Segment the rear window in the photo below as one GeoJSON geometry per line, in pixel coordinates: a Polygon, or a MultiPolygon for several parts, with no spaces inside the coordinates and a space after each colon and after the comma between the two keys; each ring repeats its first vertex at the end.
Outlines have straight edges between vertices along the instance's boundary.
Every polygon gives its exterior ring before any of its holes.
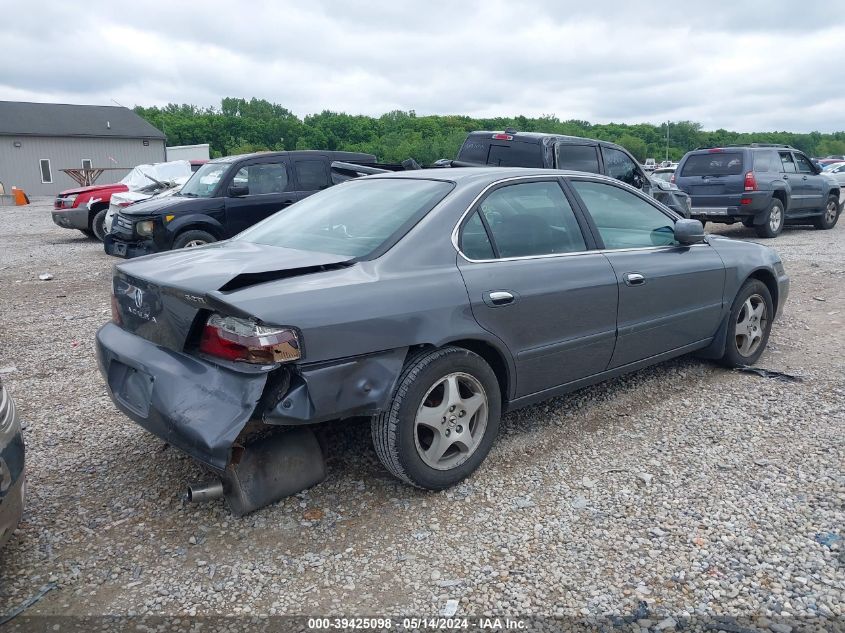
{"type": "Polygon", "coordinates": [[[543,168],[543,146],[537,143],[531,143],[513,142],[473,138],[466,140],[458,155],[458,160],[496,166],[511,167],[522,167],[543,168]]]}
{"type": "Polygon", "coordinates": [[[557,143],[555,147],[556,167],[560,169],[579,171],[593,173],[599,173],[599,166],[596,146],[584,145],[577,145],[562,143],[557,143]]]}
{"type": "Polygon", "coordinates": [[[743,154],[740,152],[710,152],[701,154],[694,154],[688,157],[682,170],[681,176],[717,176],[738,175],[743,173],[743,154]]]}
{"type": "Polygon", "coordinates": [[[280,247],[358,257],[365,257],[390,246],[409,230],[451,191],[453,185],[449,182],[403,178],[391,179],[372,178],[353,181],[329,188],[308,197],[237,235],[234,239],[280,247]]]}

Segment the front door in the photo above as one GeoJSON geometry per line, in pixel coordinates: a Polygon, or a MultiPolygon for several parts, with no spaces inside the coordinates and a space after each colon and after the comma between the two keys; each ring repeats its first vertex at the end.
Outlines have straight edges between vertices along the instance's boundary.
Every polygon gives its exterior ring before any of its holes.
{"type": "Polygon", "coordinates": [[[610,368],[618,367],[710,339],[714,336],[720,323],[725,275],[724,265],[718,254],[707,243],[683,247],[674,240],[674,219],[644,196],[614,184],[583,179],[571,179],[570,183],[588,212],[616,278],[619,300],[617,323],[618,334],[610,368]]]}
{"type": "Polygon", "coordinates": [[[293,181],[288,163],[277,158],[263,161],[259,159],[241,166],[235,173],[224,192],[226,211],[226,224],[228,236],[234,235],[295,202],[297,197],[293,189],[293,181]],[[233,187],[240,189],[237,196],[231,194],[233,187]]]}
{"type": "Polygon", "coordinates": [[[534,393],[601,372],[606,368],[612,354],[615,338],[617,300],[616,277],[607,259],[596,249],[583,218],[578,219],[557,178],[504,183],[491,191],[466,218],[460,234],[461,256],[457,262],[466,285],[474,317],[481,326],[501,339],[511,351],[517,366],[516,397],[534,393]]]}
{"type": "Polygon", "coordinates": [[[824,177],[816,173],[816,169],[808,159],[802,154],[795,152],[793,154],[795,161],[798,174],[802,197],[802,204],[801,208],[805,210],[819,210],[824,206],[827,189],[826,183],[824,177]]]}

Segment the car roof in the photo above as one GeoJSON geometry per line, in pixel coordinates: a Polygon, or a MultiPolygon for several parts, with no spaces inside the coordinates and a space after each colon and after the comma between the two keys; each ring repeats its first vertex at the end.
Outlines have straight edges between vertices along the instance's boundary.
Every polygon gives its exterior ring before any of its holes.
{"type": "Polygon", "coordinates": [[[617,148],[621,146],[612,142],[591,138],[573,136],[553,133],[533,132],[507,131],[493,131],[483,130],[470,132],[467,137],[473,137],[477,136],[488,137],[493,141],[492,136],[496,134],[505,134],[512,136],[512,140],[527,143],[532,143],[536,144],[541,143],[546,139],[580,144],[589,144],[602,145],[617,148]]]}

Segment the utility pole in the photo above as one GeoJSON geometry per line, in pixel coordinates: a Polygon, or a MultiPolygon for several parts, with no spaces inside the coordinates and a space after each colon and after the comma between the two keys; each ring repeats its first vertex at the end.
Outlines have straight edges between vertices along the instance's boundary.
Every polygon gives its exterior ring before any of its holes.
{"type": "Polygon", "coordinates": [[[671,122],[667,120],[666,127],[666,156],[665,160],[669,160],[668,155],[669,157],[669,123],[671,122]]]}

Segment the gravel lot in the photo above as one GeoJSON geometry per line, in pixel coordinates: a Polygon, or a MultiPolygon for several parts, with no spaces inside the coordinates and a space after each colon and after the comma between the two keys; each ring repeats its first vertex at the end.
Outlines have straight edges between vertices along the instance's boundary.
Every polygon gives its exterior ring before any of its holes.
{"type": "MultiPolygon", "coordinates": [[[[506,416],[496,447],[482,468],[461,486],[442,493],[427,493],[399,484],[382,469],[371,446],[366,420],[327,426],[329,477],[319,486],[242,519],[232,518],[222,502],[185,506],[180,497],[186,484],[206,477],[192,461],[134,425],[112,406],[95,365],[94,331],[109,318],[108,282],[113,261],[97,242],[51,224],[48,201],[41,200],[26,208],[0,208],[0,368],[25,422],[28,466],[27,510],[22,525],[0,557],[0,617],[51,583],[57,584],[26,614],[303,615],[437,615],[450,599],[458,601],[457,615],[500,614],[621,617],[671,629],[671,618],[719,614],[753,619],[756,627],[788,631],[774,621],[791,620],[797,631],[811,616],[829,619],[820,630],[839,630],[845,620],[845,276],[845,225],[826,232],[791,227],[768,244],[777,248],[792,279],[792,294],[759,366],[801,376],[799,383],[728,371],[688,357],[506,416]],[[41,272],[53,273],[53,281],[38,281],[41,272]]],[[[739,239],[754,233],[739,225],[715,230],[739,239]]]]}

